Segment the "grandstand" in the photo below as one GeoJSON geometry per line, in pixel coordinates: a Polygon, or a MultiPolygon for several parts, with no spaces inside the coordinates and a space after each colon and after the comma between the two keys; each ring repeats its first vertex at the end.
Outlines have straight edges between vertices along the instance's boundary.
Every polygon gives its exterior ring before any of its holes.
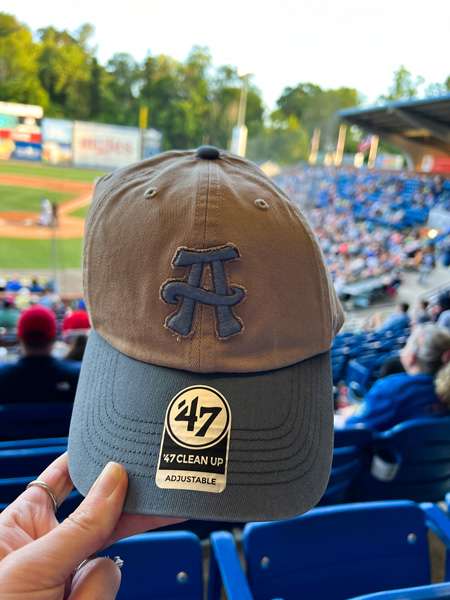
{"type": "Polygon", "coordinates": [[[430,99],[395,102],[364,110],[353,109],[338,112],[338,117],[346,123],[357,126],[367,132],[377,134],[382,139],[403,151],[408,158],[408,168],[417,172],[431,170],[438,172],[450,172],[450,94],[444,96],[430,99]],[[437,160],[434,167],[434,160],[423,160],[428,156],[437,160]]]}

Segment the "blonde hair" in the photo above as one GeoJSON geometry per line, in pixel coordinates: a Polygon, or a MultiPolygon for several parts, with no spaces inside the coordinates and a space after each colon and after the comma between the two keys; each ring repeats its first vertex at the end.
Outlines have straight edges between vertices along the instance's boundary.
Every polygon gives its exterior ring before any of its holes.
{"type": "Polygon", "coordinates": [[[449,330],[433,323],[425,323],[415,327],[407,341],[410,352],[415,356],[420,371],[425,374],[434,375],[434,382],[436,394],[441,401],[450,405],[450,334],[449,330]]]}

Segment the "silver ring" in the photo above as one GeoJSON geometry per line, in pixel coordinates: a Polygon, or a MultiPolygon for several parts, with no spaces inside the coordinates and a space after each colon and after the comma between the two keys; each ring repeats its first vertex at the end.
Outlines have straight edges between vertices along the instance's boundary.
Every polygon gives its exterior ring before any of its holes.
{"type": "MultiPolygon", "coordinates": [[[[93,555],[83,560],[76,568],[73,573],[73,575],[74,575],[83,567],[90,561],[101,557],[93,555]]],[[[112,559],[119,569],[121,569],[124,563],[124,561],[118,556],[116,556],[112,559]]],[[[103,558],[109,558],[111,557],[107,556],[103,558]]]]}
{"type": "Polygon", "coordinates": [[[45,482],[39,480],[35,480],[33,481],[32,481],[28,484],[26,489],[27,489],[33,486],[37,486],[40,487],[46,491],[50,496],[52,500],[55,514],[58,508],[58,502],[56,496],[53,491],[45,482]]]}

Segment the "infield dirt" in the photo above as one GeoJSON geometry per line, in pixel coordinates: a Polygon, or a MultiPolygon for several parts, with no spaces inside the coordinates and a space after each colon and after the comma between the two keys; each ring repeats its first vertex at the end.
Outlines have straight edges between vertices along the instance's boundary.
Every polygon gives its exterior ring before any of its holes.
{"type": "Polygon", "coordinates": [[[13,211],[0,211],[0,237],[9,238],[44,239],[48,239],[54,235],[59,239],[82,238],[84,230],[84,218],[69,215],[74,211],[90,203],[95,185],[89,183],[33,176],[21,175],[1,174],[0,179],[0,185],[54,190],[67,193],[73,193],[75,197],[70,200],[59,203],[58,208],[58,223],[53,233],[53,228],[39,225],[39,212],[13,211]]]}

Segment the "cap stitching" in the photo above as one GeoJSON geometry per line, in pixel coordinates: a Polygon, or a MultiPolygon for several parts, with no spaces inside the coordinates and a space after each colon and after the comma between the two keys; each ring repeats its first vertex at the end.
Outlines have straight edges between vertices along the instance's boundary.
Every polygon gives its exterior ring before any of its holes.
{"type": "MultiPolygon", "coordinates": [[[[291,471],[298,468],[305,462],[309,455],[309,453],[302,462],[286,469],[277,469],[272,471],[260,472],[256,473],[253,471],[246,472],[229,470],[229,474],[263,476],[270,475],[274,473],[285,472],[291,471]]],[[[313,461],[307,470],[297,477],[279,483],[279,485],[284,485],[299,480],[311,471],[316,461],[313,461]]],[[[128,469],[129,475],[147,479],[154,479],[154,475],[134,473],[128,469]]],[[[148,462],[134,461],[127,461],[127,464],[156,467],[156,463],[149,464],[148,462]]],[[[85,446],[86,451],[91,457],[94,463],[102,466],[103,463],[92,455],[89,448],[85,446]]],[[[274,485],[275,482],[258,482],[249,484],[255,486],[274,485]]],[[[98,452],[106,458],[111,458],[108,454],[104,453],[100,448],[97,448],[98,452]]],[[[93,447],[97,447],[89,434],[89,426],[86,431],[93,447]]],[[[242,483],[229,481],[226,485],[242,485],[242,483]]],[[[321,445],[319,441],[315,448],[315,458],[317,455],[318,449],[321,445]]],[[[123,453],[123,449],[115,446],[109,446],[115,449],[119,450],[123,453]]],[[[283,460],[289,460],[299,452],[297,452],[283,460]]],[[[322,424],[322,413],[319,411],[320,425],[322,424]]],[[[149,453],[148,456],[156,456],[158,453],[149,453]]],[[[313,419],[316,425],[315,430],[317,429],[317,419],[313,419]]],[[[134,451],[137,454],[143,454],[142,452],[134,451]]],[[[315,384],[313,389],[318,389],[315,384]]],[[[319,433],[323,429],[319,427],[319,433]]],[[[104,440],[108,446],[108,441],[104,440]]],[[[269,460],[264,462],[274,462],[269,460]]],[[[313,434],[312,439],[315,439],[313,434]]],[[[317,372],[315,376],[317,379],[317,372]]]]}
{"type": "MultiPolygon", "coordinates": [[[[319,413],[320,427],[318,425],[317,414],[314,419],[310,419],[314,424],[314,434],[319,431],[320,438],[314,448],[312,443],[310,447],[310,450],[305,458],[302,462],[295,465],[295,466],[284,469],[279,468],[273,471],[261,472],[255,473],[254,471],[250,472],[245,472],[241,471],[239,472],[228,469],[228,474],[239,475],[244,475],[263,476],[269,474],[287,472],[299,467],[306,462],[313,448],[315,450],[313,459],[310,463],[310,467],[299,476],[291,479],[280,482],[279,485],[288,484],[304,477],[312,470],[316,462],[318,451],[321,446],[322,434],[321,436],[322,428],[322,411],[315,411],[319,413]]],[[[250,485],[256,486],[263,485],[273,485],[278,482],[270,481],[272,482],[263,482],[251,483],[250,485]]],[[[229,481],[226,485],[242,485],[241,483],[229,481]]],[[[296,452],[288,458],[291,459],[299,452],[296,452]]],[[[260,462],[272,462],[270,461],[257,461],[260,462]]],[[[317,389],[316,384],[313,389],[317,389]]],[[[315,372],[315,376],[317,380],[317,375],[315,372]]],[[[314,439],[315,435],[311,437],[314,439]]]]}
{"type": "MultiPolygon", "coordinates": [[[[297,465],[283,469],[278,469],[273,471],[259,472],[255,473],[255,471],[239,471],[229,470],[229,473],[240,475],[269,475],[275,472],[286,472],[297,468],[308,460],[308,459],[313,446],[311,443],[310,450],[302,462],[297,465]]],[[[298,450],[288,457],[277,459],[269,459],[256,461],[267,464],[289,460],[298,454],[303,446],[300,446],[298,450]]],[[[121,447],[110,443],[100,434],[97,428],[97,433],[100,440],[105,445],[116,450],[124,451],[121,447]]],[[[159,454],[154,452],[147,453],[137,450],[126,449],[132,454],[146,456],[156,456],[159,454]]],[[[109,459],[109,455],[104,453],[94,442],[89,433],[89,427],[87,427],[88,436],[89,440],[93,447],[97,448],[98,452],[109,459]]],[[[311,438],[313,440],[315,436],[315,432],[317,428],[317,421],[316,414],[310,416],[309,422],[315,424],[315,430],[311,438]]],[[[149,466],[148,462],[136,461],[128,461],[126,463],[143,466],[149,466]]],[[[245,461],[234,459],[230,462],[236,463],[237,462],[254,464],[255,461],[245,461]]],[[[318,376],[315,370],[312,375],[317,379],[318,376]]],[[[313,382],[312,388],[317,389],[316,382],[313,382]]],[[[314,402],[311,407],[316,408],[315,413],[317,413],[317,407],[314,402]]],[[[322,421],[322,413],[319,412],[320,424],[322,421]]],[[[101,464],[100,462],[92,457],[96,464],[101,464]]],[[[253,452],[258,451],[253,448],[252,450],[248,450],[247,452],[253,452]]],[[[316,445],[316,451],[315,455],[317,455],[317,451],[320,444],[316,445]]],[[[266,485],[263,483],[257,483],[251,485],[266,485]]],[[[311,466],[309,470],[304,473],[306,474],[313,467],[311,466]]],[[[301,477],[301,476],[292,480],[293,481],[301,477]]],[[[105,389],[103,385],[100,388],[105,389]]],[[[236,482],[232,485],[238,485],[236,482]]],[[[154,467],[155,463],[150,466],[154,467]]],[[[322,430],[319,427],[319,432],[322,430]]],[[[153,476],[148,477],[153,479],[153,476]]],[[[112,356],[109,358],[112,360],[112,356]]],[[[102,372],[102,378],[104,375],[102,372]]],[[[297,372],[297,378],[299,375],[297,372]]],[[[134,474],[140,476],[142,475],[134,474]]]]}
{"type": "MultiPolygon", "coordinates": [[[[271,448],[272,452],[294,447],[296,442],[300,440],[300,433],[304,427],[307,431],[310,424],[316,420],[313,417],[317,411],[316,403],[312,403],[310,406],[309,417],[307,424],[303,418],[297,429],[296,441],[281,448],[271,448]]],[[[258,462],[269,464],[269,463],[280,462],[290,459],[299,454],[305,445],[305,439],[298,447],[296,451],[295,451],[287,457],[280,458],[262,459],[258,462]]],[[[234,464],[237,463],[249,463],[250,461],[235,459],[230,459],[230,463],[234,464]]],[[[230,472],[248,474],[249,472],[231,470],[230,472]]],[[[309,449],[306,456],[302,462],[306,461],[311,450],[309,449]]],[[[252,452],[259,451],[252,447],[252,452]]],[[[315,436],[311,436],[312,441],[315,436]]],[[[310,449],[312,445],[310,442],[310,449]]],[[[242,450],[238,451],[242,453],[242,450]]]]}

